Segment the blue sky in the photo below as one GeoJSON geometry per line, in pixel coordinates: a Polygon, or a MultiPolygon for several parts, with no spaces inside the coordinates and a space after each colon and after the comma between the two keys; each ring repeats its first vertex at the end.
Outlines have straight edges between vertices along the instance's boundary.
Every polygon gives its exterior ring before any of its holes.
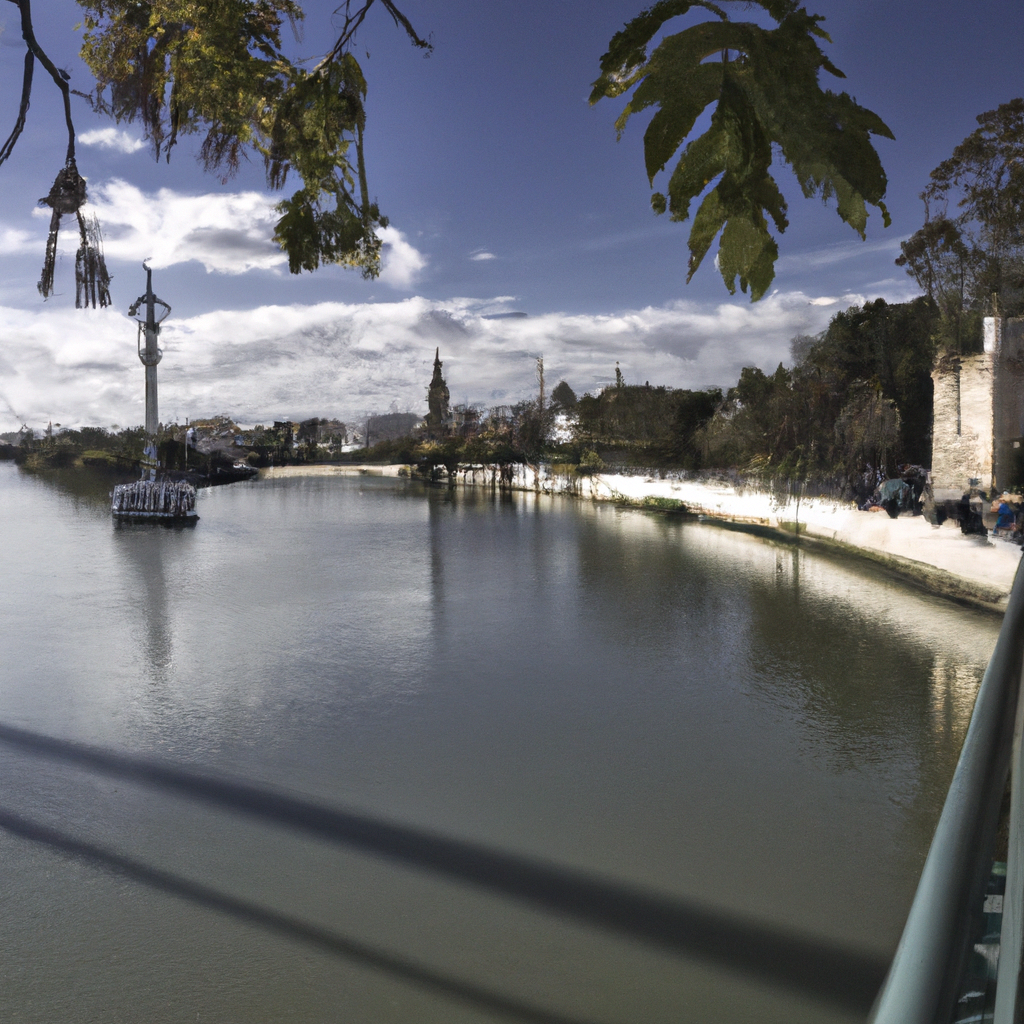
{"type": "MultiPolygon", "coordinates": [[[[618,359],[628,380],[688,387],[731,384],[743,364],[772,368],[787,356],[792,335],[820,330],[837,310],[872,297],[905,300],[916,290],[892,259],[923,218],[919,194],[930,172],[975,125],[976,114],[1024,93],[1024,18],[1013,0],[913,3],[903,0],[810,3],[834,38],[827,52],[848,78],[834,84],[883,117],[897,137],[876,142],[888,174],[891,229],[872,216],[864,243],[818,200],[804,200],[784,167],[777,174],[791,209],[772,293],[759,303],[728,294],[710,259],[686,286],[686,227],[652,215],[642,159],[643,120],[637,119],[617,144],[613,125],[620,103],[585,101],[609,38],[642,7],[642,0],[493,0],[406,0],[402,8],[435,45],[428,60],[412,48],[381,10],[366,21],[358,49],[369,81],[368,167],[373,191],[391,219],[385,273],[373,283],[338,268],[292,277],[270,242],[273,200],[255,163],[226,183],[201,172],[188,140],[157,165],[133,124],[113,128],[76,101],[80,165],[106,233],[114,310],[73,311],[74,232],[68,232],[56,296],[44,304],[35,291],[48,222],[35,207],[62,163],[64,146],[57,95],[38,68],[28,129],[0,175],[0,430],[28,423],[134,423],[142,420],[142,373],[126,308],[145,287],[140,259],[152,255],[157,293],[174,307],[162,340],[161,409],[166,420],[226,411],[246,421],[331,414],[355,419],[371,410],[422,408],[434,347],[440,345],[453,398],[489,405],[525,397],[533,388],[535,358],[544,355],[550,384],[563,377],[580,392],[612,374],[618,359]],[[527,318],[496,320],[487,317],[514,309],[527,318]]],[[[70,0],[56,0],[34,15],[41,40],[78,88],[88,89],[89,74],[77,59],[79,9],[70,0]]],[[[0,96],[18,96],[23,49],[15,8],[0,12],[0,96]]],[[[315,57],[331,39],[331,3],[311,3],[296,53],[315,57]]],[[[8,99],[0,126],[14,121],[14,103],[8,99]]]]}

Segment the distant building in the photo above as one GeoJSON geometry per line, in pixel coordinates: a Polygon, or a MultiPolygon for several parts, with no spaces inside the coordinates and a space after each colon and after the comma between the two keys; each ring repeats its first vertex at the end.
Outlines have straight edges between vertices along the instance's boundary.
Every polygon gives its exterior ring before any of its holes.
{"type": "Polygon", "coordinates": [[[938,361],[932,373],[934,387],[931,480],[935,501],[956,500],[969,491],[997,492],[1022,483],[1024,432],[1024,318],[985,317],[983,353],[965,356],[947,355],[938,361]]]}
{"type": "Polygon", "coordinates": [[[452,424],[452,416],[449,405],[450,399],[450,394],[442,373],[442,362],[439,357],[439,347],[435,353],[435,358],[432,378],[428,390],[428,414],[426,420],[428,436],[433,437],[443,436],[450,432],[452,424]]]}

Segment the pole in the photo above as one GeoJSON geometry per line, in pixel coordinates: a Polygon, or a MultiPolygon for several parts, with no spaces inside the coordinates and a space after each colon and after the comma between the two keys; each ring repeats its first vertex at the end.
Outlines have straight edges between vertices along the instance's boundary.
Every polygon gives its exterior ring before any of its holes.
{"type": "Polygon", "coordinates": [[[154,295],[152,287],[152,271],[144,260],[143,266],[147,274],[147,289],[145,294],[139,297],[129,310],[129,316],[136,317],[141,307],[145,304],[145,319],[139,321],[138,355],[145,368],[145,425],[147,457],[150,467],[150,478],[154,479],[157,466],[156,445],[159,424],[157,390],[157,364],[161,361],[162,353],[157,343],[160,331],[160,323],[170,311],[169,305],[154,295]],[[155,309],[158,304],[165,310],[158,320],[155,309]]]}
{"type": "Polygon", "coordinates": [[[147,436],[155,441],[158,430],[158,422],[157,366],[162,354],[157,345],[158,329],[155,314],[155,297],[152,287],[152,269],[146,266],[147,276],[145,338],[145,345],[143,362],[145,367],[145,407],[146,415],[145,428],[147,436]]]}

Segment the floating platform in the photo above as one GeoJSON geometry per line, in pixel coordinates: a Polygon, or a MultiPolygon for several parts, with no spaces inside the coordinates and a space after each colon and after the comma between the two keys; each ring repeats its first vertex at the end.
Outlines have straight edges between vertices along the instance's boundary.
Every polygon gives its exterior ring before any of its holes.
{"type": "Polygon", "coordinates": [[[199,517],[196,511],[196,488],[186,481],[159,480],[153,481],[144,480],[116,486],[111,496],[112,500],[111,511],[114,518],[137,521],[153,521],[187,523],[197,521],[199,517]]]}

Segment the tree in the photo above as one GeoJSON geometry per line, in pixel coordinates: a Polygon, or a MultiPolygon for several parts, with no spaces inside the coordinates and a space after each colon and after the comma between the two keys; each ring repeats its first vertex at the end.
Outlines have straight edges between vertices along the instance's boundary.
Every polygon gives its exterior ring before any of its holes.
{"type": "MultiPolygon", "coordinates": [[[[381,243],[375,229],[388,223],[370,196],[364,158],[366,80],[352,50],[356,34],[375,0],[343,0],[341,28],[330,50],[308,71],[287,57],[281,46],[282,19],[300,23],[304,13],[297,0],[222,0],[201,6],[185,0],[77,0],[85,12],[82,56],[97,80],[93,92],[81,95],[97,110],[121,122],[139,122],[157,157],[167,158],[181,135],[201,135],[200,159],[205,169],[231,176],[249,151],[262,159],[269,188],[279,191],[294,171],[302,186],[279,204],[274,238],[286,252],[293,274],[331,262],[359,267],[367,278],[379,274],[381,243]]],[[[14,129],[0,148],[0,164],[8,158],[24,128],[32,91],[34,63],[41,63],[63,96],[68,143],[64,163],[45,201],[54,210],[40,290],[45,297],[52,289],[57,233],[62,215],[76,213],[82,240],[76,267],[80,300],[109,302],[99,227],[81,216],[87,188],[76,166],[74,128],[67,74],[56,68],[39,45],[32,27],[31,0],[10,0],[18,7],[27,48],[20,106],[14,129]]],[[[378,1],[416,47],[431,49],[392,0],[378,1]]]]}
{"type": "Polygon", "coordinates": [[[984,280],[986,259],[984,253],[964,236],[959,225],[944,215],[931,219],[909,239],[901,244],[901,254],[894,262],[905,268],[940,311],[939,337],[943,349],[961,354],[971,352],[980,346],[981,335],[980,298],[985,292],[984,280]]]}
{"type": "Polygon", "coordinates": [[[574,408],[577,403],[577,396],[571,387],[565,380],[561,380],[551,392],[551,406],[554,411],[568,411],[574,408]]]}
{"type": "Polygon", "coordinates": [[[890,471],[903,462],[926,464],[929,458],[932,397],[931,368],[934,362],[937,309],[926,296],[908,303],[890,305],[881,299],[837,313],[818,338],[794,338],[794,363],[790,371],[780,365],[771,376],[756,367],[745,367],[708,424],[702,439],[710,465],[732,465],[777,478],[828,480],[842,488],[860,486],[868,463],[874,471],[890,471]]]}
{"type": "Polygon", "coordinates": [[[722,391],[716,387],[700,391],[677,391],[675,395],[677,406],[671,426],[662,447],[663,452],[674,462],[688,469],[695,470],[702,468],[705,458],[703,440],[707,425],[723,401],[722,391]]]}
{"type": "Polygon", "coordinates": [[[734,294],[736,283],[755,300],[763,296],[773,279],[778,247],[767,226],[769,216],[780,234],[788,227],[787,204],[770,172],[775,145],[794,171],[805,196],[836,200],[837,214],[864,238],[869,204],[879,207],[886,227],[890,219],[883,200],[888,180],[869,136],[894,137],[879,116],[858,105],[849,95],[819,88],[819,71],[845,77],[822,53],[817,40],[830,41],[818,15],[810,15],[793,0],[750,0],[744,7],[760,6],[778,25],[768,30],[752,22],[731,22],[723,4],[705,0],[658,0],[612,38],[589,102],[634,92],[616,123],[620,138],[631,115],[657,106],[644,137],[646,171],[650,185],[694,129],[698,116],[713,104],[709,129],[687,143],[668,182],[667,193],[653,192],[652,208],[680,222],[689,220],[692,201],[703,197],[690,225],[688,282],[719,235],[718,266],[727,287],[734,294]],[[666,23],[697,8],[716,16],[664,38],[648,58],[647,47],[666,23]]]}
{"type": "Polygon", "coordinates": [[[921,197],[925,205],[925,224],[904,244],[897,261],[937,304],[943,313],[946,345],[956,351],[970,350],[972,337],[979,333],[980,314],[994,295],[1000,312],[1012,315],[1024,311],[1024,99],[1018,98],[977,116],[979,127],[954,149],[952,156],[933,170],[921,197]]]}
{"type": "Polygon", "coordinates": [[[865,386],[893,404],[899,413],[899,435],[898,456],[906,461],[927,465],[930,458],[930,436],[932,405],[931,371],[936,353],[937,307],[928,297],[921,297],[908,303],[891,305],[880,299],[837,313],[820,339],[808,352],[799,366],[797,376],[813,377],[841,402],[852,401],[857,391],[865,386]]]}

